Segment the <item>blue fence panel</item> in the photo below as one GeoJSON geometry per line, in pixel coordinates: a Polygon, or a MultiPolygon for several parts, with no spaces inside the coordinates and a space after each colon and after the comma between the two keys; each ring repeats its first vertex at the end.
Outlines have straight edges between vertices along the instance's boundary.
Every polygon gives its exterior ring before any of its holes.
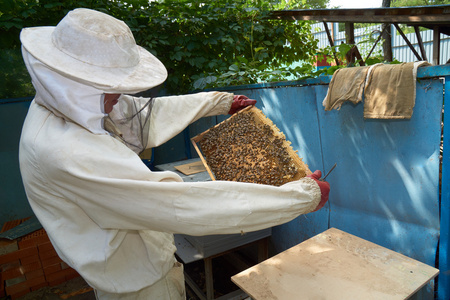
{"type": "Polygon", "coordinates": [[[0,184],[0,226],[8,221],[28,217],[33,215],[31,208],[28,203],[23,186],[19,168],[18,155],[19,142],[23,122],[28,111],[30,99],[19,99],[15,100],[0,100],[0,184]]]}
{"type": "MultiPolygon", "coordinates": [[[[450,234],[449,235],[450,227],[450,118],[444,118],[443,154],[442,161],[442,176],[441,205],[441,226],[439,250],[439,262],[438,267],[440,270],[440,274],[438,278],[438,293],[439,299],[450,299],[450,246],[449,242],[450,234]]],[[[450,67],[446,67],[448,71],[445,77],[445,83],[444,87],[445,91],[445,96],[444,105],[450,103],[450,67]]]]}
{"type": "Polygon", "coordinates": [[[336,227],[348,232],[416,258],[428,264],[434,265],[439,226],[439,157],[441,130],[442,83],[438,80],[423,80],[418,84],[416,105],[411,120],[392,120],[363,119],[363,104],[355,105],[344,105],[341,110],[326,112],[319,108],[319,112],[322,126],[328,130],[322,130],[323,152],[325,162],[329,165],[337,161],[338,166],[329,181],[334,186],[331,213],[331,226],[336,227]],[[422,239],[421,243],[411,242],[418,238],[422,239]]]}
{"type": "Polygon", "coordinates": [[[417,88],[417,100],[411,120],[396,120],[392,121],[368,119],[363,119],[363,105],[344,105],[340,111],[323,112],[319,107],[321,122],[326,129],[322,133],[324,159],[327,164],[337,162],[338,166],[329,180],[333,188],[332,192],[330,225],[433,266],[435,262],[439,233],[439,157],[441,130],[442,91],[442,82],[438,80],[421,80],[417,88]]]}
{"type": "MultiPolygon", "coordinates": [[[[271,88],[233,91],[234,93],[247,95],[249,97],[258,100],[257,107],[261,109],[265,115],[271,119],[274,123],[286,136],[288,140],[292,142],[292,146],[308,165],[311,170],[324,169],[321,151],[321,145],[316,104],[316,89],[326,89],[326,86],[304,86],[277,88],[271,88]]],[[[272,237],[274,247],[277,252],[283,251],[317,234],[322,232],[328,228],[328,205],[321,210],[315,213],[301,216],[290,222],[274,228],[272,237]]]]}
{"type": "MultiPolygon", "coordinates": [[[[416,105],[411,120],[393,120],[363,119],[363,104],[344,104],[340,110],[324,111],[322,101],[327,91],[327,85],[303,85],[283,83],[278,86],[265,85],[245,86],[232,91],[259,99],[258,106],[286,135],[300,155],[313,169],[328,170],[335,162],[338,166],[328,179],[332,187],[329,204],[324,210],[303,216],[273,229],[273,239],[276,250],[281,251],[331,227],[335,227],[436,267],[436,262],[440,231],[448,235],[448,228],[440,228],[439,209],[439,183],[441,127],[443,100],[443,82],[435,75],[446,71],[450,67],[441,66],[424,68],[417,83],[416,105]]],[[[440,265],[448,269],[448,242],[441,239],[440,255],[441,259],[440,265]]],[[[434,286],[432,281],[420,294],[421,299],[432,299],[434,286]]],[[[448,288],[448,275],[441,274],[441,289],[448,288]]],[[[441,214],[446,218],[448,223],[448,212],[441,214]]],[[[450,299],[446,293],[441,299],[450,299]]],[[[328,81],[322,77],[322,83],[328,81]]]]}

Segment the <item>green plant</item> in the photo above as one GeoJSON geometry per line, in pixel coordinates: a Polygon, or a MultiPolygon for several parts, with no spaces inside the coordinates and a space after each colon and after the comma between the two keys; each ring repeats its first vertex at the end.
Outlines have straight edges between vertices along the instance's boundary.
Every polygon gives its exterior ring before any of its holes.
{"type": "MultiPolygon", "coordinates": [[[[54,26],[70,10],[77,7],[86,7],[103,11],[126,22],[130,27],[138,44],[146,48],[160,59],[168,69],[169,75],[164,88],[172,94],[179,94],[188,92],[199,86],[215,86],[257,82],[267,80],[283,80],[292,75],[301,76],[301,72],[306,72],[309,67],[291,67],[301,61],[311,64],[316,48],[316,42],[312,36],[309,23],[269,19],[270,10],[304,8],[309,6],[304,0],[275,1],[263,0],[222,0],[218,1],[180,0],[162,0],[158,1],[138,0],[119,1],[115,0],[85,1],[25,0],[4,0],[0,6],[1,49],[20,49],[19,33],[23,27],[34,26],[54,26]],[[231,73],[237,71],[238,76],[231,73]]],[[[0,98],[12,97],[14,90],[0,91],[0,98]]],[[[328,0],[315,0],[310,2],[317,7],[328,0]]],[[[7,74],[11,77],[29,76],[24,72],[20,74],[12,74],[7,74]]],[[[23,65],[22,60],[16,62],[23,65]]]]}
{"type": "Polygon", "coordinates": [[[80,1],[68,0],[63,2],[47,0],[1,0],[0,5],[0,98],[16,98],[34,95],[34,89],[27,71],[21,56],[19,35],[22,28],[36,26],[55,26],[63,16],[70,10],[80,6],[104,10],[108,1],[104,0],[89,1],[91,0],[80,1]]]}
{"type": "Polygon", "coordinates": [[[300,1],[279,2],[275,3],[268,1],[236,1],[224,0],[204,3],[199,1],[169,1],[165,0],[151,5],[150,10],[141,11],[141,16],[150,20],[149,26],[143,27],[135,22],[130,24],[137,38],[148,49],[161,59],[169,71],[169,76],[165,86],[171,93],[183,93],[193,89],[259,82],[268,78],[278,78],[277,73],[300,60],[310,61],[316,47],[316,43],[312,36],[309,24],[305,22],[296,24],[289,21],[270,20],[269,16],[271,10],[283,8],[285,4],[293,8],[303,5],[300,1]],[[274,76],[267,76],[269,72],[274,76]]]}

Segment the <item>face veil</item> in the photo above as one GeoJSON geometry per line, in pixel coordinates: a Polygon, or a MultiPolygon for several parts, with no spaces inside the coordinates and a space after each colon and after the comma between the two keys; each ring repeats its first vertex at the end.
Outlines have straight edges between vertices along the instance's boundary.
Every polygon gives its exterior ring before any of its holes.
{"type": "Polygon", "coordinates": [[[112,135],[123,142],[128,147],[138,154],[139,154],[145,150],[148,143],[148,137],[150,125],[150,118],[154,102],[153,98],[132,97],[128,96],[121,96],[118,102],[114,107],[113,111],[109,115],[105,117],[104,124],[105,129],[112,135]]]}

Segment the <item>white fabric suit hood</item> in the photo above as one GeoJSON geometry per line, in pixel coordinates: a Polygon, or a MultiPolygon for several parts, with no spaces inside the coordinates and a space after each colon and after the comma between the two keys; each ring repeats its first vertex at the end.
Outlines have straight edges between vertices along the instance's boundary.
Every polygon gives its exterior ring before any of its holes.
{"type": "Polygon", "coordinates": [[[92,87],[65,77],[54,71],[31,55],[26,49],[22,47],[22,52],[26,66],[31,77],[33,85],[36,91],[35,102],[45,107],[61,118],[74,122],[95,134],[107,134],[103,126],[103,119],[107,114],[104,113],[104,107],[103,103],[104,95],[102,91],[92,87]]]}

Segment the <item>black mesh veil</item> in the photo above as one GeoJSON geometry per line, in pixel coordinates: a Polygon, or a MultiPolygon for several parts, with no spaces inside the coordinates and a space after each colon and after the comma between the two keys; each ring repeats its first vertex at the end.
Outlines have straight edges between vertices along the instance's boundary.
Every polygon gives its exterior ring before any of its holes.
{"type": "Polygon", "coordinates": [[[137,154],[139,154],[145,150],[148,143],[148,139],[150,123],[150,118],[153,105],[153,98],[134,97],[128,96],[122,97],[119,100],[114,109],[104,120],[104,127],[111,135],[120,140],[137,154]]]}

